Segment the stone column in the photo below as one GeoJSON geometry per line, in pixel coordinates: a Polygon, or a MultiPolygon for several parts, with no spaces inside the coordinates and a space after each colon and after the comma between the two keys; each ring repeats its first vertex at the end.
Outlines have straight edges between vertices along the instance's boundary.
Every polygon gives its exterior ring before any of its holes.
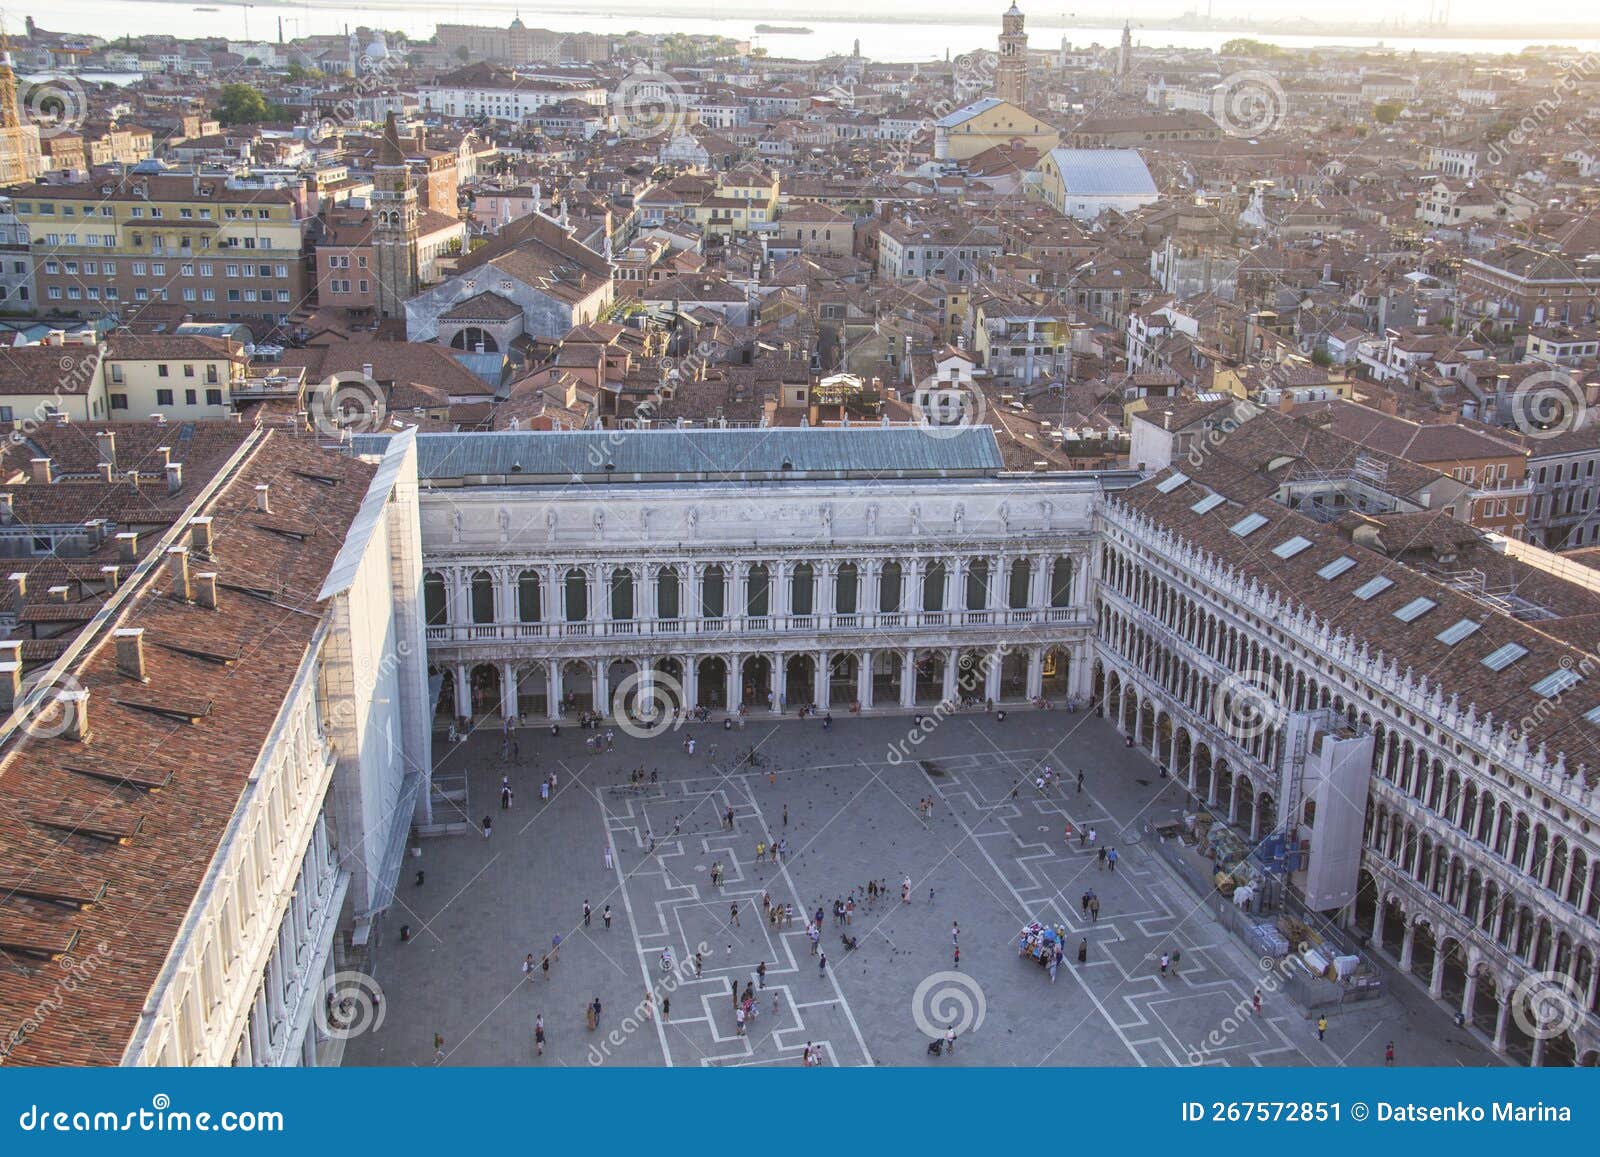
{"type": "Polygon", "coordinates": [[[1039,644],[1028,648],[1028,664],[1026,694],[1030,701],[1042,697],[1042,687],[1044,647],[1039,644]]]}
{"type": "Polygon", "coordinates": [[[788,617],[792,612],[792,585],[794,574],[794,564],[780,560],[770,567],[771,582],[769,603],[772,615],[775,619],[788,617]]]}
{"type": "Polygon", "coordinates": [[[924,560],[919,557],[912,557],[902,561],[902,582],[900,606],[902,612],[907,613],[907,626],[918,624],[923,610],[923,579],[924,560]]]}
{"type": "Polygon", "coordinates": [[[1429,995],[1435,999],[1442,999],[1445,961],[1445,953],[1441,950],[1436,934],[1435,949],[1429,984],[1429,995]]]}
{"type": "Polygon", "coordinates": [[[870,709],[873,705],[873,692],[872,671],[874,652],[870,651],[858,652],[857,699],[863,711],[870,709]]]}
{"type": "Polygon", "coordinates": [[[469,719],[471,715],[471,693],[468,668],[466,664],[459,663],[455,666],[454,681],[455,715],[456,719],[469,719]]]}
{"type": "Polygon", "coordinates": [[[864,622],[870,626],[871,621],[867,616],[875,615],[879,612],[883,560],[873,559],[866,562],[858,567],[858,590],[857,605],[864,622]]]}
{"type": "MultiPolygon", "coordinates": [[[[948,648],[946,654],[942,683],[942,701],[949,702],[957,695],[957,663],[959,655],[959,650],[955,648],[948,648]]],[[[949,572],[947,569],[947,588],[949,572]]]]}
{"type": "Polygon", "coordinates": [[[813,701],[819,709],[826,710],[829,704],[831,652],[821,651],[814,654],[813,701]]]}
{"type": "Polygon", "coordinates": [[[1412,970],[1416,931],[1416,925],[1408,920],[1400,954],[1399,963],[1401,970],[1408,973],[1412,970]]]}
{"type": "Polygon", "coordinates": [[[1511,1010],[1511,1006],[1506,993],[1497,993],[1499,1003],[1492,1046],[1495,1052],[1503,1054],[1509,1050],[1507,1041],[1511,1010]]]}
{"type": "Polygon", "coordinates": [[[901,706],[908,710],[915,707],[915,698],[916,690],[914,649],[907,648],[901,654],[902,669],[901,684],[901,706]]]}
{"type": "Polygon", "coordinates": [[[1030,556],[1029,608],[1037,610],[1048,605],[1049,597],[1049,575],[1053,557],[1046,555],[1030,556]]]}
{"type": "MultiPolygon", "coordinates": [[[[1238,771],[1234,770],[1230,780],[1230,790],[1228,806],[1228,817],[1230,824],[1237,824],[1238,818],[1239,788],[1240,777],[1238,771]]],[[[1138,720],[1138,714],[1136,709],[1134,729],[1137,730],[1138,720]]],[[[1119,709],[1119,722],[1120,720],[1120,707],[1119,709]]]]}
{"type": "Polygon", "coordinates": [[[1001,695],[1001,669],[1003,660],[1001,654],[998,650],[993,650],[988,654],[985,666],[984,688],[983,693],[985,698],[991,702],[999,702],[1001,695]]]}
{"type": "MultiPolygon", "coordinates": [[[[686,710],[698,706],[698,667],[701,656],[690,654],[679,656],[683,677],[683,706],[686,710]]],[[[730,687],[730,697],[734,693],[730,687]]]]}
{"type": "Polygon", "coordinates": [[[839,564],[831,559],[816,565],[816,589],[814,599],[815,610],[820,628],[831,624],[831,619],[836,611],[836,586],[838,579],[839,564]]]}
{"type": "Polygon", "coordinates": [[[593,660],[594,676],[593,683],[594,709],[598,714],[609,716],[611,712],[609,674],[608,670],[611,660],[606,655],[598,655],[593,660]]]}
{"type": "Polygon", "coordinates": [[[1463,996],[1460,1008],[1464,1026],[1471,1027],[1473,1022],[1473,1014],[1478,982],[1474,964],[1469,964],[1464,986],[1463,996]]]}
{"type": "Polygon", "coordinates": [[[516,665],[511,661],[501,663],[501,711],[503,718],[509,719],[516,715],[518,706],[516,665]]]}
{"type": "Polygon", "coordinates": [[[785,661],[786,657],[778,653],[768,653],[768,657],[770,675],[769,679],[770,687],[773,697],[772,710],[779,713],[783,712],[787,704],[787,675],[785,661]]]}
{"type": "Polygon", "coordinates": [[[551,659],[546,662],[547,696],[547,717],[553,721],[560,717],[560,702],[562,695],[562,686],[559,660],[551,659]]]}

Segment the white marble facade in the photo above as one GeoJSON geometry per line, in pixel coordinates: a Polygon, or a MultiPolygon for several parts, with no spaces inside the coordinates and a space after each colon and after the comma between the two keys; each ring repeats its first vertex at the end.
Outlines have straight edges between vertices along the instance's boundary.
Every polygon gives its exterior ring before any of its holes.
{"type": "Polygon", "coordinates": [[[623,679],[650,696],[662,688],[673,705],[759,710],[810,703],[832,710],[901,710],[959,695],[1002,702],[1085,693],[1092,622],[1088,608],[1094,480],[1007,478],[549,486],[463,486],[424,492],[422,509],[429,658],[445,687],[443,710],[460,718],[519,713],[526,721],[611,704],[623,679]]]}

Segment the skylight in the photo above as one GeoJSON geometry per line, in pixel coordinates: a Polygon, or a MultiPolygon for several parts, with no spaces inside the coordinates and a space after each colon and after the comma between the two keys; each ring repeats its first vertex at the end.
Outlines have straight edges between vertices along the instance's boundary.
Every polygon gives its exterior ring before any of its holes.
{"type": "Polygon", "coordinates": [[[1300,553],[1313,545],[1310,540],[1301,536],[1295,536],[1273,548],[1272,553],[1281,559],[1288,559],[1300,553]]]}
{"type": "Polygon", "coordinates": [[[1357,588],[1353,593],[1355,598],[1364,601],[1370,600],[1394,585],[1393,580],[1383,576],[1376,576],[1357,588]]]}
{"type": "Polygon", "coordinates": [[[1246,537],[1266,524],[1268,520],[1266,516],[1258,513],[1249,513],[1230,528],[1232,533],[1240,537],[1246,537]]]}
{"type": "Polygon", "coordinates": [[[1185,484],[1189,479],[1185,474],[1178,472],[1170,476],[1157,485],[1156,489],[1161,493],[1168,494],[1185,484]]]}
{"type": "Polygon", "coordinates": [[[1331,580],[1345,573],[1357,565],[1356,560],[1348,556],[1340,556],[1318,570],[1318,575],[1325,580],[1331,580]]]}
{"type": "Polygon", "coordinates": [[[1437,640],[1446,644],[1452,646],[1464,640],[1480,628],[1480,624],[1470,619],[1461,619],[1435,636],[1437,640]]]}
{"type": "Polygon", "coordinates": [[[1493,651],[1482,660],[1482,665],[1494,671],[1501,671],[1527,654],[1527,648],[1515,643],[1507,643],[1493,651]]]}
{"type": "Polygon", "coordinates": [[[1412,600],[1394,612],[1394,617],[1404,622],[1409,622],[1413,621],[1434,608],[1437,604],[1434,600],[1423,597],[1419,597],[1412,600]]]}
{"type": "Polygon", "coordinates": [[[1559,694],[1580,681],[1581,676],[1569,668],[1560,668],[1531,686],[1535,694],[1546,697],[1559,694]]]}
{"type": "Polygon", "coordinates": [[[1222,495],[1213,493],[1200,500],[1191,506],[1191,511],[1198,514],[1205,514],[1222,504],[1225,500],[1222,495]]]}
{"type": "Polygon", "coordinates": [[[1592,723],[1600,724],[1600,706],[1596,706],[1585,713],[1584,718],[1588,721],[1592,723]]]}

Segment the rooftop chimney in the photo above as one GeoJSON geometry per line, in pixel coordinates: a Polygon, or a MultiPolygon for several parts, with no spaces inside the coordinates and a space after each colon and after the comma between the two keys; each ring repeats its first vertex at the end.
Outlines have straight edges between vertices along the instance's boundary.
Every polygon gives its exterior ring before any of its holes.
{"type": "Polygon", "coordinates": [[[188,564],[188,548],[183,546],[171,546],[167,551],[168,568],[172,579],[172,592],[174,597],[183,601],[191,601],[192,595],[188,564]]]}
{"type": "Polygon", "coordinates": [[[100,460],[105,463],[114,464],[116,459],[115,450],[115,432],[107,430],[96,433],[96,439],[99,450],[100,460]]]}
{"type": "Polygon", "coordinates": [[[46,601],[50,603],[63,604],[70,602],[71,588],[65,584],[48,587],[46,601]]]}
{"type": "Polygon", "coordinates": [[[0,643],[0,710],[8,713],[13,710],[22,693],[22,664],[20,654],[20,640],[7,640],[0,643]]]}
{"type": "Polygon", "coordinates": [[[108,592],[114,591],[118,588],[120,579],[120,567],[116,565],[104,565],[99,568],[107,587],[108,592]]]}
{"type": "Polygon", "coordinates": [[[255,507],[258,512],[270,513],[270,486],[266,484],[255,485],[255,507]]]}
{"type": "Polygon", "coordinates": [[[368,380],[373,380],[373,363],[363,363],[361,367],[362,376],[368,380]]]}
{"type": "Polygon", "coordinates": [[[125,562],[136,562],[138,558],[138,532],[121,532],[116,535],[119,549],[119,558],[125,562]]]}
{"type": "Polygon", "coordinates": [[[171,450],[170,446],[162,445],[157,448],[157,452],[160,456],[162,468],[164,469],[171,462],[171,450]]]}
{"type": "Polygon", "coordinates": [[[31,480],[37,484],[48,484],[54,481],[52,459],[48,457],[31,458],[31,480]]]}
{"type": "Polygon", "coordinates": [[[183,485],[182,470],[182,463],[170,462],[165,467],[167,482],[167,490],[169,494],[174,494],[181,490],[183,485]]]}
{"type": "Polygon", "coordinates": [[[64,737],[76,742],[86,742],[90,735],[89,716],[89,691],[81,689],[59,691],[56,697],[61,709],[65,726],[64,737]]]}
{"type": "Polygon", "coordinates": [[[196,585],[196,602],[202,607],[213,610],[218,609],[218,598],[217,589],[218,571],[199,572],[195,575],[196,585]]]}
{"type": "Polygon", "coordinates": [[[23,572],[13,572],[8,579],[9,590],[13,612],[19,610],[27,604],[27,574],[23,572]]]}
{"type": "Polygon", "coordinates": [[[140,481],[138,469],[129,469],[126,473],[127,480],[133,489],[139,489],[140,481]]]}
{"type": "Polygon", "coordinates": [[[9,524],[14,518],[14,509],[13,494],[10,492],[0,493],[0,523],[9,524]]]}
{"type": "Polygon", "coordinates": [[[122,674],[142,682],[147,680],[142,640],[144,628],[119,628],[112,633],[115,641],[117,670],[122,674]]]}
{"type": "Polygon", "coordinates": [[[197,555],[210,557],[212,549],[212,525],[213,521],[211,516],[197,516],[189,520],[190,538],[190,547],[192,552],[197,555]]]}
{"type": "Polygon", "coordinates": [[[101,482],[110,483],[114,480],[114,464],[110,462],[101,462],[99,466],[101,482]]]}

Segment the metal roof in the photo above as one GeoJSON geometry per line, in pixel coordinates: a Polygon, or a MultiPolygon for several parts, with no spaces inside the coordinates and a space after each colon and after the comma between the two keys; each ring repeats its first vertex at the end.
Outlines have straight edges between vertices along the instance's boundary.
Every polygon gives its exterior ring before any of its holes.
{"type": "Polygon", "coordinates": [[[1005,102],[993,97],[985,97],[957,109],[938,119],[934,124],[938,127],[950,128],[958,126],[968,120],[1005,102]]]}
{"type": "Polygon", "coordinates": [[[1050,153],[1061,175],[1067,194],[1089,196],[1130,195],[1158,195],[1157,187],[1140,154],[1134,149],[1080,149],[1056,148],[1050,153]]]}
{"type": "MultiPolygon", "coordinates": [[[[776,480],[805,477],[887,478],[996,475],[1004,464],[992,429],[986,426],[932,431],[907,427],[519,431],[417,434],[419,478],[435,480],[492,477],[500,481],[569,481],[577,478],[675,480],[776,480]]],[[[389,435],[363,435],[353,440],[357,454],[384,454],[389,435]]]]}

